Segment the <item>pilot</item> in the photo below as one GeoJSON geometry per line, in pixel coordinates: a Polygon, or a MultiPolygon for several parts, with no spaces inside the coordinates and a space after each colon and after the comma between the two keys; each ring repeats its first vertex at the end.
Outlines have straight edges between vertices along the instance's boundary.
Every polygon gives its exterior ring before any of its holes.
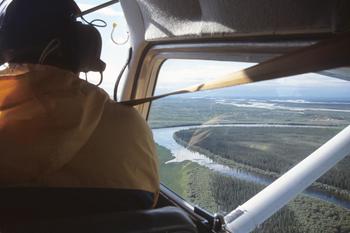
{"type": "Polygon", "coordinates": [[[109,204],[125,209],[142,209],[155,207],[159,192],[158,164],[155,146],[151,132],[147,124],[134,108],[122,105],[111,100],[105,91],[79,78],[79,72],[97,71],[102,73],[106,65],[100,60],[101,40],[99,32],[92,26],[76,21],[76,16],[81,12],[73,0],[5,0],[0,3],[0,58],[3,65],[0,74],[0,187],[53,188],[90,188],[86,190],[110,190],[116,197],[109,204]]]}

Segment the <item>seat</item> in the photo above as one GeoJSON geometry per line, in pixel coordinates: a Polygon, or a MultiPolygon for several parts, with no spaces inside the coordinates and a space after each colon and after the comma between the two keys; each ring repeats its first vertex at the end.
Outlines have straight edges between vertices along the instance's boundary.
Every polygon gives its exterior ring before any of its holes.
{"type": "Polygon", "coordinates": [[[4,188],[0,188],[0,233],[65,233],[69,232],[98,233],[159,233],[164,232],[175,233],[193,233],[197,232],[195,225],[186,213],[181,209],[174,207],[165,207],[157,209],[141,210],[126,210],[125,206],[119,210],[114,199],[119,197],[114,195],[117,190],[112,189],[94,190],[81,188],[75,189],[66,189],[4,188]],[[106,197],[111,198],[109,201],[106,197]],[[71,199],[67,198],[71,195],[71,199]],[[111,202],[111,206],[107,205],[111,202]]]}

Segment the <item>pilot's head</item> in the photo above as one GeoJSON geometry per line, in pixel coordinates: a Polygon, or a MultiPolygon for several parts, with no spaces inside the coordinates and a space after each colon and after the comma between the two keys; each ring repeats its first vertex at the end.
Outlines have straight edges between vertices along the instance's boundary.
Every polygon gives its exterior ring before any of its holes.
{"type": "Polygon", "coordinates": [[[99,33],[93,26],[85,25],[75,19],[79,15],[80,10],[73,0],[3,0],[0,4],[0,63],[22,63],[43,64],[56,66],[73,72],[104,71],[105,65],[100,59],[102,41],[99,33]]]}

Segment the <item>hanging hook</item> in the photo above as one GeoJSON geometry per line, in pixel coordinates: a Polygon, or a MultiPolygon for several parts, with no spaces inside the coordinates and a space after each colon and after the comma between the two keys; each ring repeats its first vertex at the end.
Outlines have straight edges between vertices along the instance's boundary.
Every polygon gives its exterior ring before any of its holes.
{"type": "Polygon", "coordinates": [[[112,26],[111,37],[111,39],[113,43],[118,45],[122,45],[126,44],[129,40],[129,32],[127,32],[127,39],[126,37],[125,41],[121,42],[116,41],[113,36],[116,28],[117,27],[117,23],[114,22],[112,26]]]}

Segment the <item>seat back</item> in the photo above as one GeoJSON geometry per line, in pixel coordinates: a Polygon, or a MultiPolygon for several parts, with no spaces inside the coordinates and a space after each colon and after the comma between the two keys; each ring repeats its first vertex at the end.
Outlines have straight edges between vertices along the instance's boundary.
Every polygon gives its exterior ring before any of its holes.
{"type": "Polygon", "coordinates": [[[197,232],[196,227],[192,221],[186,213],[180,209],[175,207],[165,207],[157,209],[141,210],[135,210],[134,207],[128,209],[128,205],[119,204],[128,201],[127,193],[118,194],[117,190],[109,189],[96,190],[90,189],[61,189],[11,188],[4,189],[0,189],[0,233],[63,233],[72,232],[95,233],[114,233],[118,232],[123,233],[159,233],[164,232],[193,233],[197,232]]]}

